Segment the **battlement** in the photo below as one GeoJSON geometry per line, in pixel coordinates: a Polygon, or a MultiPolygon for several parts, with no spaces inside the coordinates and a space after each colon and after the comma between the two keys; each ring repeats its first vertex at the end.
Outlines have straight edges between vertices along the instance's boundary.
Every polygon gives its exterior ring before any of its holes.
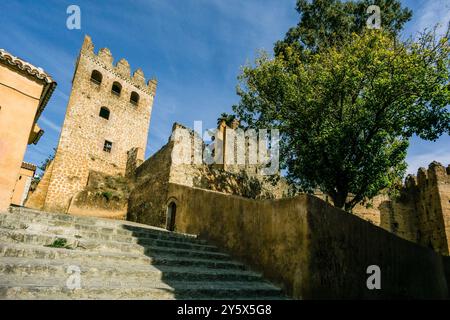
{"type": "Polygon", "coordinates": [[[426,168],[419,168],[416,175],[408,175],[402,188],[399,188],[399,196],[390,196],[386,194],[380,194],[372,199],[371,208],[360,206],[353,211],[356,215],[369,220],[381,227],[403,238],[430,248],[444,255],[450,255],[450,165],[445,166],[438,162],[434,161],[426,168]]]}
{"type": "Polygon", "coordinates": [[[155,96],[157,84],[157,79],[149,79],[146,83],[145,75],[141,68],[134,71],[132,75],[129,63],[126,59],[122,58],[114,65],[114,58],[108,48],[100,48],[97,55],[94,50],[94,45],[90,36],[86,35],[79,55],[84,55],[102,67],[128,83],[150,95],[155,96]]]}
{"type": "Polygon", "coordinates": [[[437,184],[442,183],[450,183],[450,164],[446,167],[437,161],[433,161],[428,167],[428,169],[422,167],[418,169],[417,175],[408,175],[405,180],[405,186],[407,189],[416,188],[424,188],[428,186],[437,184]]]}

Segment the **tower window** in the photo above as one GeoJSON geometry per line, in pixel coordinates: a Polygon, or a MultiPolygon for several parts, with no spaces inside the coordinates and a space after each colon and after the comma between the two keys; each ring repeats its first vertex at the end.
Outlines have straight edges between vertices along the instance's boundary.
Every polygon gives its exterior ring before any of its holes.
{"type": "Polygon", "coordinates": [[[110,113],[109,109],[105,107],[101,107],[100,111],[99,116],[105,119],[109,120],[110,113]]]}
{"type": "Polygon", "coordinates": [[[107,140],[105,140],[104,144],[103,151],[110,153],[111,153],[112,147],[112,142],[111,142],[107,140]]]}
{"type": "Polygon", "coordinates": [[[112,86],[111,92],[114,94],[118,96],[120,96],[121,91],[122,87],[120,83],[116,82],[114,82],[112,86]]]}
{"type": "Polygon", "coordinates": [[[138,105],[139,101],[139,94],[133,91],[131,94],[130,98],[130,102],[135,105],[138,105]]]}
{"type": "Polygon", "coordinates": [[[91,75],[91,79],[90,80],[95,83],[99,85],[101,84],[102,80],[102,75],[99,71],[95,70],[93,70],[91,75]]]}

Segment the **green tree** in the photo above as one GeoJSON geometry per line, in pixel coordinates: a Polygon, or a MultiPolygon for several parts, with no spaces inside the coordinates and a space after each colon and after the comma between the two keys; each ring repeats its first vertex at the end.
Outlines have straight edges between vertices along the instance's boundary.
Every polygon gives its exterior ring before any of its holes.
{"type": "Polygon", "coordinates": [[[339,46],[327,46],[317,52],[305,49],[301,55],[288,53],[296,50],[289,47],[284,48],[288,54],[271,59],[263,54],[257,58],[255,65],[243,67],[237,94],[241,97],[239,105],[233,107],[234,112],[250,128],[279,128],[281,134],[280,151],[282,165],[287,171],[287,178],[309,193],[318,188],[329,195],[336,206],[350,211],[361,200],[375,196],[381,190],[387,188],[404,175],[406,153],[409,139],[414,133],[424,139],[432,140],[450,130],[450,115],[447,107],[450,102],[449,75],[450,70],[448,32],[445,37],[438,38],[434,32],[423,33],[417,41],[410,40],[402,43],[390,31],[368,30],[359,34],[354,33],[339,46]]]}
{"type": "Polygon", "coordinates": [[[317,51],[321,48],[335,46],[345,42],[354,33],[360,33],[365,29],[367,20],[369,16],[366,9],[371,5],[376,5],[380,7],[382,24],[383,29],[395,36],[401,31],[405,23],[411,19],[412,13],[408,8],[402,8],[400,0],[363,0],[347,1],[343,2],[338,0],[297,0],[296,8],[301,17],[298,25],[290,29],[283,40],[276,43],[274,51],[277,56],[285,54],[285,49],[293,50],[299,53],[305,49],[317,51]]]}
{"type": "Polygon", "coordinates": [[[221,121],[225,121],[226,125],[230,127],[232,126],[233,121],[237,120],[236,119],[236,115],[230,114],[223,112],[217,120],[217,126],[218,126],[223,122],[221,121]]]}

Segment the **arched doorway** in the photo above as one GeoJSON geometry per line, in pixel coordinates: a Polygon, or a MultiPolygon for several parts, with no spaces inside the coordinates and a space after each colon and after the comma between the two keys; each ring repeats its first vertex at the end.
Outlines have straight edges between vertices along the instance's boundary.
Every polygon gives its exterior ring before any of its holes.
{"type": "Polygon", "coordinates": [[[166,221],[166,229],[170,231],[174,231],[175,229],[176,210],[177,208],[175,201],[170,201],[167,206],[166,221]]]}

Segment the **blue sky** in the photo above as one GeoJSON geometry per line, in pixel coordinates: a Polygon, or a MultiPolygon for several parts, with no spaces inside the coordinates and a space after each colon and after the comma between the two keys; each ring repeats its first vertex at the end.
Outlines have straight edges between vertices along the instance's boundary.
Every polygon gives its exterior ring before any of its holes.
{"type": "MultiPolygon", "coordinates": [[[[252,61],[260,48],[271,52],[275,41],[282,38],[287,30],[298,22],[298,15],[295,9],[295,0],[147,0],[113,1],[10,0],[3,1],[0,13],[0,21],[4,31],[0,33],[0,47],[46,70],[59,84],[38,123],[46,132],[37,146],[29,146],[24,161],[40,164],[57,145],[70,91],[75,61],[85,34],[92,36],[96,51],[104,46],[110,49],[116,61],[123,57],[129,61],[132,71],[141,66],[147,78],[154,77],[158,78],[158,86],[153,108],[146,154],[146,159],[168,141],[173,122],[180,122],[192,128],[195,120],[202,120],[205,128],[214,127],[218,116],[223,112],[231,112],[231,106],[239,101],[235,89],[237,82],[236,78],[242,65],[252,61]],[[81,30],[67,30],[66,25],[66,9],[71,3],[81,7],[81,30]]],[[[403,4],[414,10],[413,20],[406,25],[405,34],[413,34],[438,22],[445,23],[450,20],[450,0],[406,0],[403,4]]],[[[419,166],[426,166],[434,159],[446,165],[450,163],[450,137],[445,135],[435,142],[423,141],[417,138],[412,139],[407,159],[409,173],[415,173],[419,166]]]]}

